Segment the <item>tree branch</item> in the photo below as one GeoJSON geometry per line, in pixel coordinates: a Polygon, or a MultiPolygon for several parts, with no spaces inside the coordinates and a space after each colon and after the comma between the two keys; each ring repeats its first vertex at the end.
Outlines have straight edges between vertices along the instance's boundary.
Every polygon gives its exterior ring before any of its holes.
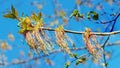
{"type": "MultiPolygon", "coordinates": [[[[117,34],[119,34],[120,32],[120,30],[116,31],[110,32],[93,32],[92,31],[93,35],[106,36],[117,34]]],[[[67,33],[78,34],[84,34],[84,32],[77,31],[67,30],[63,30],[67,33]]],[[[47,28],[43,27],[41,29],[43,30],[54,31],[56,30],[53,28],[47,28]]]]}

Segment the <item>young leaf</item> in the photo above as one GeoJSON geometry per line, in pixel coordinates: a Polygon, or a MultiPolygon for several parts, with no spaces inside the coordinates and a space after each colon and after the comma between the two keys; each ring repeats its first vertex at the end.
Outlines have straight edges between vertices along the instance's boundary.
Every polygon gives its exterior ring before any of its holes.
{"type": "Polygon", "coordinates": [[[31,24],[31,21],[29,17],[26,17],[20,24],[21,29],[20,29],[19,33],[25,33],[23,32],[27,31],[33,30],[33,28],[31,24]]]}
{"type": "Polygon", "coordinates": [[[109,66],[108,65],[108,63],[105,63],[105,67],[109,66]]]}
{"type": "Polygon", "coordinates": [[[85,63],[87,59],[85,58],[87,57],[82,57],[79,59],[80,63],[85,63]]]}
{"type": "Polygon", "coordinates": [[[8,14],[3,15],[3,17],[8,18],[10,18],[15,19],[16,17],[12,14],[8,13],[8,14]]]}
{"type": "Polygon", "coordinates": [[[18,17],[18,13],[16,9],[15,11],[15,8],[12,6],[14,5],[11,6],[12,14],[17,17],[18,17]]]}
{"type": "Polygon", "coordinates": [[[17,33],[22,34],[25,32],[25,28],[22,29],[18,31],[20,32],[17,33]]]}
{"type": "Polygon", "coordinates": [[[81,18],[85,17],[84,16],[84,15],[79,13],[79,12],[76,8],[70,16],[71,19],[73,16],[81,18]]]}
{"type": "Polygon", "coordinates": [[[38,29],[43,26],[43,19],[42,18],[36,23],[34,28],[37,29],[38,29]]]}
{"type": "Polygon", "coordinates": [[[33,11],[31,18],[35,21],[37,21],[37,16],[33,11]]]}
{"type": "Polygon", "coordinates": [[[78,59],[75,64],[76,66],[80,63],[78,59]]]}
{"type": "Polygon", "coordinates": [[[73,55],[73,57],[78,58],[78,56],[75,52],[73,55]]]}
{"type": "Polygon", "coordinates": [[[98,14],[96,12],[93,17],[93,20],[98,20],[98,14]]]}
{"type": "Polygon", "coordinates": [[[87,13],[89,14],[88,15],[87,18],[90,19],[91,15],[93,15],[92,18],[94,20],[98,20],[99,18],[99,16],[97,12],[91,11],[87,13]]]}
{"type": "Polygon", "coordinates": [[[13,15],[15,13],[15,9],[12,4],[11,8],[13,15]]]}
{"type": "Polygon", "coordinates": [[[3,17],[7,18],[16,19],[14,18],[18,17],[18,13],[12,5],[11,8],[11,12],[4,15],[3,16],[3,17]]]}
{"type": "Polygon", "coordinates": [[[70,62],[66,62],[65,64],[65,68],[68,68],[70,64],[70,62]]]}
{"type": "Polygon", "coordinates": [[[42,13],[41,12],[37,13],[39,14],[37,15],[33,12],[31,17],[33,20],[38,22],[41,18],[42,17],[42,13]]]}
{"type": "Polygon", "coordinates": [[[107,67],[108,65],[108,63],[102,63],[102,65],[103,67],[107,67]]]}
{"type": "Polygon", "coordinates": [[[75,65],[77,65],[81,63],[85,63],[87,59],[85,58],[87,57],[81,57],[76,61],[75,65]]]}
{"type": "Polygon", "coordinates": [[[83,18],[84,16],[85,15],[81,14],[77,17],[83,18]]]}
{"type": "Polygon", "coordinates": [[[75,8],[73,12],[70,16],[71,19],[73,16],[79,15],[77,16],[81,15],[80,14],[78,10],[76,9],[75,8]]]}
{"type": "Polygon", "coordinates": [[[42,15],[42,13],[40,11],[38,14],[38,18],[41,19],[42,15]]]}

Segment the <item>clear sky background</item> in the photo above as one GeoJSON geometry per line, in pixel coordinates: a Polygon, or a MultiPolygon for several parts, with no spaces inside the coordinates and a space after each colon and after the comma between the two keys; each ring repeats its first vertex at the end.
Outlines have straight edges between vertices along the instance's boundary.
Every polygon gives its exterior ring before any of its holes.
{"type": "MultiPolygon", "coordinates": [[[[71,19],[69,19],[70,14],[71,14],[74,9],[78,9],[80,12],[81,13],[86,15],[89,11],[95,11],[101,15],[104,12],[108,13],[108,14],[101,16],[100,15],[100,20],[104,20],[107,21],[111,20],[115,18],[115,16],[110,16],[108,15],[114,13],[118,14],[120,10],[119,11],[120,7],[117,4],[113,3],[113,5],[108,4],[105,0],[92,0],[93,7],[89,7],[84,4],[80,6],[77,6],[75,2],[75,0],[57,0],[58,2],[61,6],[61,8],[57,8],[55,4],[53,4],[53,0],[0,0],[0,40],[3,40],[8,42],[12,48],[12,50],[4,51],[3,52],[0,48],[0,54],[4,53],[7,58],[8,62],[10,62],[14,59],[16,58],[20,58],[20,54],[22,50],[23,51],[25,56],[21,59],[27,59],[28,57],[28,53],[30,49],[29,48],[26,43],[24,38],[22,35],[18,34],[19,29],[17,26],[18,21],[16,20],[14,20],[3,18],[3,14],[4,14],[10,10],[11,5],[13,5],[18,11],[20,17],[23,11],[25,13],[23,14],[30,16],[33,11],[37,13],[40,12],[41,12],[46,15],[54,15],[54,8],[56,8],[59,10],[64,10],[67,14],[66,13],[68,20],[68,24],[69,25],[65,26],[65,30],[66,29],[78,31],[84,31],[86,27],[88,27],[92,29],[92,31],[96,32],[100,29],[101,32],[108,32],[111,30],[106,28],[109,24],[111,28],[112,24],[113,23],[104,25],[103,24],[99,24],[93,23],[97,21],[93,21],[85,20],[76,21],[74,17],[71,19]],[[98,4],[100,1],[101,3],[101,5],[104,6],[104,9],[100,10],[97,10],[94,6],[98,4]],[[42,7],[42,9],[39,9],[35,6],[37,5],[32,5],[32,2],[37,2],[41,4],[43,4],[42,7]],[[15,41],[11,42],[8,38],[8,34],[11,33],[14,35],[15,39],[15,41]],[[113,9],[113,10],[110,9],[114,8],[113,9]]],[[[40,64],[37,66],[40,68],[64,68],[64,65],[67,59],[63,58],[66,56],[62,53],[58,53],[60,54],[54,54],[54,57],[52,54],[50,57],[54,63],[54,66],[52,67],[46,64],[45,63],[44,59],[40,59],[40,64]]],[[[106,51],[111,51],[112,53],[111,59],[107,60],[109,64],[108,63],[108,68],[119,68],[120,58],[120,46],[113,46],[111,47],[106,47],[106,51]]],[[[78,35],[73,36],[73,35],[69,34],[70,37],[71,35],[73,39],[77,45],[76,45],[77,47],[84,46],[81,35],[78,35]]],[[[98,65],[94,65],[94,63],[93,63],[89,61],[88,60],[86,64],[81,64],[76,67],[77,68],[89,68],[89,66],[92,68],[99,68],[99,66],[98,65]]],[[[110,37],[109,43],[115,42],[116,41],[120,41],[120,34],[118,34],[110,37]]],[[[116,22],[115,26],[114,31],[119,30],[120,30],[120,17],[119,17],[116,22]]],[[[55,19],[48,18],[44,16],[44,21],[47,25],[55,19]]],[[[20,64],[19,65],[7,66],[4,68],[18,68],[25,67],[20,64]]],[[[87,52],[88,51],[84,50],[82,51],[78,51],[76,52],[80,55],[87,52]]],[[[58,21],[59,19],[59,24],[63,24],[62,18],[61,20],[59,16],[58,21]]],[[[69,67],[72,68],[73,68],[74,64],[74,63],[69,67]]],[[[106,39],[105,37],[103,41],[99,40],[101,43],[106,39]]],[[[32,64],[34,61],[33,61],[28,64],[32,64]]],[[[69,58],[69,56],[65,57],[68,58],[69,58]]],[[[0,66],[0,68],[2,68],[2,66],[0,66]]],[[[35,53],[34,56],[36,56],[35,53]]],[[[117,3],[120,1],[116,2],[117,3]]],[[[97,22],[99,22],[98,20],[97,22]]]]}

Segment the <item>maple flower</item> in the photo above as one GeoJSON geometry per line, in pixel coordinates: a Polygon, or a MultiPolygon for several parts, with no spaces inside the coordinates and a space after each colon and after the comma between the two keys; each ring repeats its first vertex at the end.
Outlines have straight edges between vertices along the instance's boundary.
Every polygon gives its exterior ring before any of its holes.
{"type": "Polygon", "coordinates": [[[56,27],[55,33],[57,42],[59,46],[69,54],[71,54],[70,50],[67,43],[66,42],[64,38],[65,34],[64,29],[62,25],[60,25],[57,29],[56,27]]]}

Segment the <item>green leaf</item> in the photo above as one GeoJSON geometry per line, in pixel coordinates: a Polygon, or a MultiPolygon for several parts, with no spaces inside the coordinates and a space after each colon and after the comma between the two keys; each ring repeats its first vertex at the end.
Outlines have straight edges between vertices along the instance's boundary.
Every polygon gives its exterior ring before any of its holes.
{"type": "Polygon", "coordinates": [[[90,19],[91,15],[93,15],[92,18],[94,20],[98,20],[99,18],[99,16],[97,12],[91,11],[87,13],[89,14],[88,15],[87,18],[90,19]]]}
{"type": "Polygon", "coordinates": [[[22,34],[27,31],[30,31],[34,29],[31,25],[31,21],[29,17],[25,17],[27,18],[21,18],[21,19],[18,25],[21,29],[20,29],[19,33],[22,34]]]}
{"type": "Polygon", "coordinates": [[[74,53],[73,56],[73,57],[78,58],[78,55],[74,53]]]}
{"type": "Polygon", "coordinates": [[[108,64],[109,63],[102,63],[102,66],[107,68],[108,64]]]}
{"type": "Polygon", "coordinates": [[[11,8],[13,16],[14,14],[17,18],[18,17],[18,13],[16,9],[15,11],[15,9],[12,4],[11,8]]]}
{"type": "Polygon", "coordinates": [[[75,8],[73,12],[70,16],[71,19],[73,16],[79,15],[77,16],[81,15],[80,14],[78,10],[76,9],[75,8]]]}
{"type": "Polygon", "coordinates": [[[14,15],[17,17],[18,17],[18,12],[16,10],[14,15]]]}
{"type": "Polygon", "coordinates": [[[37,17],[36,13],[33,12],[31,18],[35,21],[39,21],[41,14],[39,13],[37,17]]]}
{"type": "Polygon", "coordinates": [[[78,61],[80,60],[77,60],[75,64],[76,66],[81,63],[78,61]]]}
{"type": "Polygon", "coordinates": [[[109,66],[108,65],[108,63],[105,63],[105,67],[109,66]]]}
{"type": "Polygon", "coordinates": [[[82,57],[81,59],[80,57],[81,61],[80,63],[82,63],[86,62],[87,58],[86,60],[86,57],[82,57]]]}
{"type": "Polygon", "coordinates": [[[77,17],[83,18],[84,16],[85,15],[81,14],[77,17]]]}
{"type": "Polygon", "coordinates": [[[42,15],[42,13],[40,11],[38,14],[38,18],[41,19],[42,15]]]}
{"type": "Polygon", "coordinates": [[[16,19],[17,16],[18,18],[18,13],[12,5],[11,8],[11,12],[4,15],[2,16],[6,18],[16,19]]]}
{"type": "Polygon", "coordinates": [[[20,32],[17,33],[23,34],[25,32],[25,28],[18,31],[20,32]]]}
{"type": "Polygon", "coordinates": [[[76,8],[73,12],[73,16],[77,16],[75,15],[79,14],[79,12],[76,8]]]}
{"type": "Polygon", "coordinates": [[[98,20],[98,14],[94,14],[93,18],[92,16],[93,20],[98,20]]]}
{"type": "Polygon", "coordinates": [[[65,64],[65,68],[68,68],[70,64],[70,62],[66,62],[65,64]]]}
{"type": "Polygon", "coordinates": [[[77,9],[73,9],[75,10],[73,12],[70,16],[71,19],[74,15],[75,17],[78,16],[79,18],[83,18],[84,16],[82,13],[81,15],[77,9]]]}
{"type": "Polygon", "coordinates": [[[13,15],[15,13],[15,9],[12,4],[11,8],[13,15]]]}
{"type": "Polygon", "coordinates": [[[81,63],[85,63],[87,59],[85,58],[87,57],[80,57],[76,62],[75,66],[76,65],[77,65],[81,63]]]}
{"type": "Polygon", "coordinates": [[[12,14],[6,14],[2,17],[9,18],[15,19],[16,17],[12,14]]]}

